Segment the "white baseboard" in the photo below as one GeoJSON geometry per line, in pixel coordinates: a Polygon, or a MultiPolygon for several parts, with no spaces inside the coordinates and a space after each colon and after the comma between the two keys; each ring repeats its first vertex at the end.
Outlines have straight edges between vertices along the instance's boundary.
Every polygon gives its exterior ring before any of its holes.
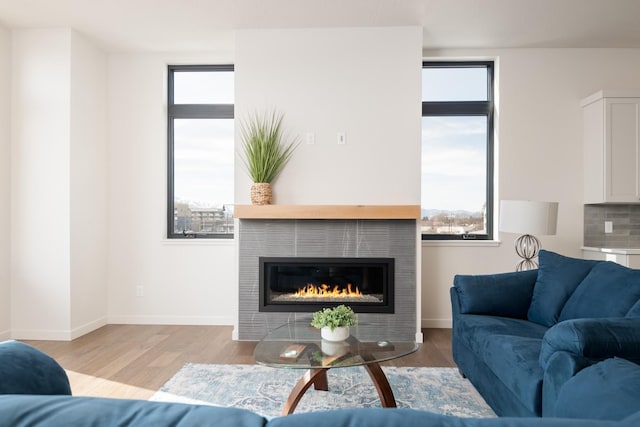
{"type": "Polygon", "coordinates": [[[222,316],[159,316],[117,315],[100,318],[93,321],[70,330],[14,329],[10,331],[0,331],[0,341],[12,339],[21,340],[40,340],[63,341],[70,341],[86,334],[108,324],[164,325],[235,325],[235,319],[222,316]]]}
{"type": "Polygon", "coordinates": [[[107,324],[107,317],[103,317],[76,328],[71,329],[71,340],[75,339],[93,331],[102,327],[107,324]]]}
{"type": "Polygon", "coordinates": [[[107,324],[162,325],[235,325],[236,320],[235,317],[219,316],[158,316],[148,315],[109,315],[107,319],[107,324]]]}
{"type": "Polygon", "coordinates": [[[12,329],[11,333],[12,339],[21,340],[39,340],[62,341],[71,341],[71,330],[63,330],[23,329],[12,329]]]}
{"type": "Polygon", "coordinates": [[[421,327],[424,328],[444,328],[448,329],[452,328],[452,319],[427,319],[423,318],[422,320],[421,318],[421,327]]]}
{"type": "Polygon", "coordinates": [[[58,341],[70,341],[96,330],[107,324],[107,320],[105,316],[80,326],[76,328],[59,330],[51,329],[11,329],[11,338],[18,340],[35,340],[58,341]]]}
{"type": "Polygon", "coordinates": [[[69,330],[57,330],[35,329],[12,329],[10,334],[12,339],[23,340],[40,340],[63,341],[70,341],[86,334],[106,325],[107,321],[106,316],[69,330]]]}

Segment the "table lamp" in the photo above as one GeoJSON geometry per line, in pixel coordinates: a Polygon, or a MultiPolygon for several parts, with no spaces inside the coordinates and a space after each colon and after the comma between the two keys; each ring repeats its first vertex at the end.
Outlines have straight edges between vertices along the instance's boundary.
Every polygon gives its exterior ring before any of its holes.
{"type": "Polygon", "coordinates": [[[515,252],[523,259],[516,265],[516,271],[522,271],[537,268],[538,264],[534,259],[538,254],[540,247],[540,241],[534,235],[556,235],[558,202],[548,202],[513,200],[501,200],[500,207],[499,232],[523,234],[515,240],[515,252]]]}

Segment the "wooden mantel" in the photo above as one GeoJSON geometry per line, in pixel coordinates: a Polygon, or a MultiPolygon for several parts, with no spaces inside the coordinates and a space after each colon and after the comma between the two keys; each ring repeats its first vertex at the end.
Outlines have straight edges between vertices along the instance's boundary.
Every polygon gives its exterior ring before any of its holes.
{"type": "Polygon", "coordinates": [[[241,219],[419,219],[421,216],[421,209],[419,205],[279,205],[236,205],[234,209],[234,217],[241,219]]]}

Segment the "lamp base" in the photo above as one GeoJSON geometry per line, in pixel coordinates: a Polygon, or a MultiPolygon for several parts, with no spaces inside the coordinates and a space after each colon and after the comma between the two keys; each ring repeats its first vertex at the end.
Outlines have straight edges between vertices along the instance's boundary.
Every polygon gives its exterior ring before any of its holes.
{"type": "Polygon", "coordinates": [[[525,234],[516,239],[515,244],[516,253],[523,259],[516,265],[516,271],[523,271],[538,268],[538,263],[533,259],[537,257],[541,245],[539,240],[534,235],[525,234]]]}

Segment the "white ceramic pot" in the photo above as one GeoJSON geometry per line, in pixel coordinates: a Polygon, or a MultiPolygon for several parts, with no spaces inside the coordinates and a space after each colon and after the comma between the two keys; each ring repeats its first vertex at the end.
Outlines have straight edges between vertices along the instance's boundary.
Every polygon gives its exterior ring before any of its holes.
{"type": "Polygon", "coordinates": [[[322,327],[321,330],[321,335],[322,339],[329,341],[341,341],[346,340],[349,336],[349,327],[338,327],[333,329],[333,331],[328,327],[322,327]]]}
{"type": "Polygon", "coordinates": [[[323,354],[329,356],[341,356],[346,354],[349,351],[350,345],[343,340],[341,341],[328,341],[324,339],[321,342],[321,349],[323,354]]]}

